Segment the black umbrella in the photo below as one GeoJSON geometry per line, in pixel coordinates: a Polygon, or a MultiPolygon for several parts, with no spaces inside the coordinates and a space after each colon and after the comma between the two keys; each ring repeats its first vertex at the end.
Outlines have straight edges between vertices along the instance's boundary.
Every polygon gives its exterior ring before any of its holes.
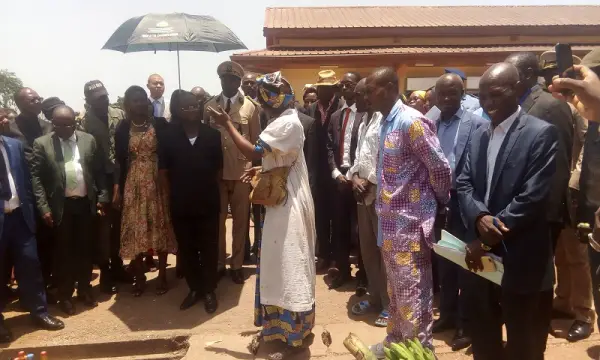
{"type": "Polygon", "coordinates": [[[179,84],[181,89],[180,65],[179,51],[196,51],[219,52],[240,49],[247,49],[238,37],[226,26],[211,16],[193,15],[182,13],[172,13],[170,14],[150,14],[132,18],[123,23],[113,34],[102,48],[119,51],[124,53],[146,51],[177,51],[179,84]]]}

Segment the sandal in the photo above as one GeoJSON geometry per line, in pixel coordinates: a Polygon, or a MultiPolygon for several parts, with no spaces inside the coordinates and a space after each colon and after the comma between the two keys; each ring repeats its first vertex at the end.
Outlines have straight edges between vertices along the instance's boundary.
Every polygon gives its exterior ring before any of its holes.
{"type": "Polygon", "coordinates": [[[168,283],[166,279],[158,281],[160,282],[156,289],[156,295],[160,296],[166,294],[169,290],[169,288],[168,283]]]}
{"type": "Polygon", "coordinates": [[[363,300],[353,305],[352,310],[351,310],[353,315],[361,316],[364,315],[370,310],[371,306],[368,300],[363,300]]]}
{"type": "Polygon", "coordinates": [[[147,277],[144,276],[140,277],[136,277],[136,280],[134,284],[133,291],[133,296],[135,297],[139,297],[144,293],[146,286],[146,278],[147,277]]]}
{"type": "Polygon", "coordinates": [[[387,310],[383,310],[379,315],[376,321],[375,322],[375,326],[380,327],[387,327],[388,324],[389,314],[387,310]]]}

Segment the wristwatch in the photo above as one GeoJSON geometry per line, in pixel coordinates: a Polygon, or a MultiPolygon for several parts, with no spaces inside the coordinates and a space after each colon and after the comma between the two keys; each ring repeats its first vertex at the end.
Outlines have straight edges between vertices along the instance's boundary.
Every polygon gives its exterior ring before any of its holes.
{"type": "Polygon", "coordinates": [[[487,245],[482,242],[481,241],[481,246],[482,250],[486,251],[490,251],[492,249],[491,247],[487,245]]]}

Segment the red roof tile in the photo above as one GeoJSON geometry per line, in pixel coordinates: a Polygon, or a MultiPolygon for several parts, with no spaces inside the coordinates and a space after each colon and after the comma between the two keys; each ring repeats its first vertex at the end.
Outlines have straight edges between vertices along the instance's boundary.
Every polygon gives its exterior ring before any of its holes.
{"type": "Polygon", "coordinates": [[[387,7],[376,6],[372,7],[290,7],[266,8],[264,29],[318,29],[341,28],[393,28],[434,27],[476,27],[499,26],[567,26],[572,25],[587,26],[600,26],[600,6],[443,6],[439,7],[393,6],[387,7]]]}
{"type": "MultiPolygon", "coordinates": [[[[241,53],[233,54],[232,58],[246,58],[251,57],[270,58],[295,57],[293,58],[327,56],[386,55],[439,54],[456,54],[475,53],[479,54],[505,52],[508,53],[525,51],[540,52],[546,51],[551,49],[554,45],[517,45],[515,46],[488,46],[466,47],[447,47],[441,46],[419,47],[399,47],[377,48],[347,49],[340,49],[284,50],[280,49],[274,50],[262,49],[264,50],[254,50],[241,53]]],[[[573,51],[588,51],[596,46],[591,45],[586,46],[572,46],[573,51]]]]}

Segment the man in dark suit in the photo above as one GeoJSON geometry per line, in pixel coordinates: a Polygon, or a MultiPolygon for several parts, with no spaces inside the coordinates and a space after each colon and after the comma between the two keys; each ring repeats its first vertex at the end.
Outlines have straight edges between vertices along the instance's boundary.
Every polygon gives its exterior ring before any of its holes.
{"type": "Polygon", "coordinates": [[[481,104],[492,120],[489,126],[482,126],[473,134],[469,151],[461,174],[456,181],[460,209],[467,229],[467,266],[474,271],[483,271],[482,257],[487,251],[503,258],[504,272],[501,287],[473,273],[466,274],[465,295],[469,304],[469,324],[474,360],[518,359],[539,360],[543,359],[551,319],[554,272],[552,246],[545,212],[552,187],[558,143],[557,130],[553,125],[524,113],[519,106],[518,89],[519,73],[512,64],[500,63],[489,68],[481,78],[479,86],[481,104]],[[502,323],[506,326],[508,343],[504,349],[502,340],[502,323]]]}
{"type": "MultiPolygon", "coordinates": [[[[15,94],[14,99],[21,113],[14,120],[9,122],[8,132],[3,134],[21,141],[25,152],[25,157],[29,167],[31,164],[33,143],[35,139],[52,131],[52,126],[50,122],[43,120],[41,116],[42,106],[42,99],[35,90],[28,88],[22,88],[15,94]]],[[[52,230],[41,221],[41,217],[36,211],[36,237],[38,249],[38,254],[46,287],[51,286],[52,262],[54,247],[54,239],[52,230]]],[[[49,294],[49,303],[55,303],[53,294],[49,294]]]]}
{"type": "MultiPolygon", "coordinates": [[[[459,239],[465,239],[466,229],[461,219],[456,190],[456,179],[461,172],[464,166],[473,132],[488,122],[461,106],[461,100],[464,94],[464,84],[459,75],[448,73],[440,77],[437,81],[435,87],[436,104],[440,111],[439,117],[435,119],[438,137],[443,151],[453,172],[453,182],[450,202],[447,206],[448,211],[445,216],[439,218],[447,220],[437,224],[435,228],[444,228],[459,239]]],[[[451,348],[455,351],[468,347],[470,343],[470,339],[464,331],[464,326],[467,320],[464,297],[460,296],[463,280],[463,271],[455,264],[439,256],[438,261],[441,290],[440,295],[440,318],[434,322],[433,329],[434,333],[450,329],[456,329],[451,348]]]]}
{"type": "Polygon", "coordinates": [[[36,139],[33,146],[32,181],[38,209],[45,223],[56,231],[56,243],[54,257],[56,283],[61,310],[68,315],[74,315],[76,311],[71,299],[76,281],[78,285],[78,297],[86,306],[93,307],[97,306],[90,284],[92,273],[93,238],[92,222],[97,210],[103,215],[104,204],[110,201],[106,187],[103,158],[92,135],[79,131],[75,131],[76,126],[75,113],[69,106],[61,105],[54,110],[52,118],[55,131],[36,139]]]}
{"type": "MultiPolygon", "coordinates": [[[[34,200],[28,168],[25,158],[24,147],[20,141],[0,135],[0,254],[6,254],[9,250],[15,265],[21,300],[25,308],[29,311],[34,322],[37,326],[49,330],[58,330],[64,328],[64,323],[48,314],[44,283],[38,256],[35,235],[34,200]]],[[[5,325],[2,314],[7,296],[7,287],[0,285],[0,343],[11,342],[13,338],[12,334],[5,325]]],[[[4,279],[6,268],[4,258],[0,258],[0,279],[4,279]]]]}
{"type": "Polygon", "coordinates": [[[308,111],[309,116],[315,119],[316,129],[317,160],[316,169],[316,192],[314,193],[316,230],[317,234],[317,247],[316,251],[318,259],[317,266],[317,271],[321,271],[327,269],[333,260],[332,256],[333,252],[331,240],[332,204],[332,194],[334,191],[334,183],[331,177],[327,152],[328,129],[331,116],[339,107],[343,103],[336,94],[338,91],[338,81],[334,71],[328,70],[324,70],[319,73],[319,79],[313,86],[317,88],[317,94],[318,100],[309,106],[308,111]]]}
{"type": "Polygon", "coordinates": [[[342,94],[345,102],[343,106],[332,115],[328,127],[327,153],[330,175],[336,186],[333,193],[333,210],[332,233],[333,255],[338,272],[330,284],[330,288],[338,288],[350,279],[350,264],[349,259],[351,247],[351,239],[357,237],[353,232],[356,222],[356,203],[352,190],[352,182],[347,180],[346,173],[353,164],[358,140],[358,128],[366,113],[357,111],[355,99],[355,87],[361,79],[358,73],[347,73],[342,78],[340,82],[342,94]]]}
{"type": "Polygon", "coordinates": [[[571,155],[573,146],[574,126],[572,118],[572,113],[567,103],[560,101],[542,89],[538,83],[539,69],[539,63],[534,53],[524,52],[510,55],[505,61],[512,64],[519,70],[520,78],[517,95],[522,109],[525,113],[548,122],[556,127],[559,137],[558,150],[556,156],[556,171],[553,175],[553,182],[550,198],[547,209],[548,221],[554,249],[556,248],[558,238],[568,219],[567,196],[568,185],[570,176],[571,155]]]}

